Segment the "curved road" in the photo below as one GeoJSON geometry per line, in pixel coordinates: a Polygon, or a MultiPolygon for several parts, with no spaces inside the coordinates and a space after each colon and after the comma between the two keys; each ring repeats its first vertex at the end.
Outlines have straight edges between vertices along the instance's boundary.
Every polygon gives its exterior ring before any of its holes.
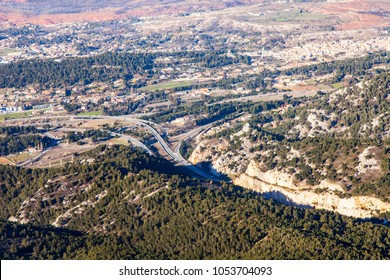
{"type": "Polygon", "coordinates": [[[219,180],[219,179],[212,175],[204,171],[198,167],[193,165],[183,158],[178,151],[174,152],[161,136],[151,125],[152,123],[148,121],[123,117],[121,118],[124,119],[135,122],[136,123],[142,125],[150,131],[154,136],[160,144],[166,153],[180,166],[182,166],[199,175],[202,177],[213,180],[219,180]]]}
{"type": "MultiPolygon", "coordinates": [[[[20,167],[26,166],[27,165],[31,163],[36,161],[44,155],[49,151],[52,149],[53,145],[50,146],[44,150],[43,150],[36,156],[26,161],[19,164],[17,165],[20,167]]],[[[44,135],[50,138],[54,141],[59,141],[60,139],[56,137],[52,134],[48,132],[47,131],[44,135]]]]}
{"type": "Polygon", "coordinates": [[[138,140],[127,135],[119,133],[113,132],[108,132],[113,136],[118,136],[123,138],[131,142],[133,145],[141,148],[150,155],[154,155],[153,153],[148,147],[138,140]]]}
{"type": "MultiPolygon", "coordinates": [[[[151,125],[158,125],[145,120],[136,119],[132,116],[99,116],[89,117],[70,115],[65,115],[63,116],[50,116],[34,117],[29,120],[36,120],[45,119],[47,120],[55,118],[90,119],[112,119],[125,120],[133,122],[142,125],[149,130],[160,144],[164,150],[177,164],[177,165],[182,166],[196,174],[204,178],[215,180],[221,180],[216,177],[206,172],[198,167],[193,165],[182,157],[180,153],[180,148],[181,142],[176,148],[174,152],[170,147],[156,130],[151,125]]],[[[110,133],[115,136],[116,135],[123,137],[129,140],[136,146],[140,147],[153,156],[153,153],[141,142],[129,136],[118,133],[110,133]]],[[[212,125],[213,124],[209,124],[195,129],[186,133],[189,135],[184,139],[186,139],[193,137],[198,133],[199,133],[203,130],[212,125]]],[[[37,159],[46,153],[50,148],[41,153],[36,157],[28,161],[21,164],[21,165],[25,165],[32,161],[37,159]]],[[[47,136],[53,138],[55,137],[48,132],[47,136]]]]}

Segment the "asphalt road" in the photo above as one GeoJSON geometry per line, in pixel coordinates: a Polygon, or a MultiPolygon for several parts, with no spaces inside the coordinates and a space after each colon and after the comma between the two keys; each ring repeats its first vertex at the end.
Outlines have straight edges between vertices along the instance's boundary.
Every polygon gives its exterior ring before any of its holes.
{"type": "MultiPolygon", "coordinates": [[[[176,148],[174,152],[167,143],[161,136],[153,126],[157,126],[159,125],[145,120],[136,119],[132,116],[101,116],[87,117],[71,115],[66,115],[64,116],[48,116],[34,117],[29,120],[46,120],[59,118],[60,119],[64,118],[79,119],[112,119],[125,120],[133,122],[137,124],[142,125],[151,132],[156,139],[167,154],[175,161],[178,166],[182,166],[201,177],[213,180],[219,180],[218,178],[208,173],[197,166],[193,165],[182,157],[180,153],[180,148],[181,142],[176,148]]],[[[126,139],[136,146],[140,147],[150,154],[154,155],[148,147],[138,140],[126,135],[112,132],[111,135],[117,135],[126,139]]],[[[192,138],[212,124],[203,126],[187,132],[188,136],[184,139],[192,138]]],[[[24,166],[31,162],[35,161],[41,157],[51,149],[48,148],[32,159],[31,159],[19,165],[24,166]]],[[[56,140],[59,140],[53,136],[55,135],[48,133],[46,135],[56,140]]]]}
{"type": "Polygon", "coordinates": [[[204,171],[198,167],[193,165],[182,157],[178,149],[177,148],[174,152],[161,136],[152,126],[154,123],[147,121],[129,118],[125,118],[128,120],[143,126],[151,132],[156,139],[167,154],[175,161],[177,165],[182,166],[199,175],[204,178],[210,179],[213,180],[217,180],[219,179],[215,177],[204,171]]]}

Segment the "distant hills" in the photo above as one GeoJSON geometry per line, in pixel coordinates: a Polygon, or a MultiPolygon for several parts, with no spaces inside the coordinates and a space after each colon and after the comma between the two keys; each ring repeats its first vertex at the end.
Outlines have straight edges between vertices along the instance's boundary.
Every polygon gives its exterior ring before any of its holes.
{"type": "Polygon", "coordinates": [[[188,14],[199,11],[204,11],[217,10],[242,5],[246,5],[256,3],[261,3],[265,0],[255,0],[241,1],[237,0],[229,1],[225,0],[219,1],[198,1],[152,0],[148,1],[140,0],[135,1],[123,0],[111,0],[103,1],[97,0],[75,1],[55,0],[51,1],[47,0],[4,0],[0,2],[0,23],[5,22],[17,24],[31,23],[40,24],[48,24],[80,21],[84,20],[91,21],[112,20],[129,16],[134,17],[143,16],[188,14]]]}
{"type": "Polygon", "coordinates": [[[37,15],[40,14],[51,14],[74,13],[88,12],[101,9],[113,9],[125,12],[131,9],[136,9],[153,10],[157,7],[159,7],[158,11],[160,14],[170,10],[174,5],[175,9],[172,11],[180,12],[183,8],[183,11],[193,11],[201,9],[215,9],[233,6],[264,2],[264,0],[257,0],[241,1],[237,0],[229,1],[225,0],[219,1],[189,1],[161,0],[163,1],[151,0],[147,1],[141,0],[134,1],[124,0],[109,0],[105,1],[97,0],[75,1],[57,0],[5,0],[0,2],[0,6],[4,9],[14,9],[17,11],[33,13],[37,15]]]}

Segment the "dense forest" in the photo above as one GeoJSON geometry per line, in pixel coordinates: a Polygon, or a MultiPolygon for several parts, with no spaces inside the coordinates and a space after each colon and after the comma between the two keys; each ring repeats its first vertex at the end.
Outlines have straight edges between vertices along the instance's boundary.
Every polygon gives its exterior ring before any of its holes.
{"type": "Polygon", "coordinates": [[[86,138],[90,138],[94,142],[104,140],[106,140],[110,138],[110,136],[109,132],[100,130],[92,129],[91,130],[87,130],[83,132],[68,132],[66,136],[64,134],[63,139],[64,140],[65,140],[69,142],[69,143],[73,143],[77,142],[86,138]]]}
{"type": "Polygon", "coordinates": [[[13,136],[9,136],[5,138],[0,138],[0,156],[6,156],[10,154],[21,152],[25,150],[30,147],[34,148],[38,148],[42,143],[42,148],[45,149],[51,145],[52,141],[49,137],[37,135],[31,135],[13,136]]]}
{"type": "Polygon", "coordinates": [[[325,211],[310,209],[299,209],[278,204],[272,200],[266,200],[259,195],[223,182],[219,184],[192,179],[176,173],[175,169],[159,158],[153,158],[141,151],[122,146],[102,146],[78,158],[80,163],[70,164],[65,168],[41,169],[30,169],[7,166],[0,166],[1,207],[0,220],[0,255],[2,259],[390,259],[390,227],[361,221],[325,211]],[[25,225],[6,222],[11,216],[14,220],[24,219],[25,225]],[[94,162],[87,164],[79,164],[86,158],[93,158],[94,162]],[[50,226],[56,221],[57,228],[50,226]]]}
{"type": "MultiPolygon", "coordinates": [[[[281,71],[282,70],[269,71],[271,70],[265,70],[258,74],[244,75],[236,77],[225,77],[222,79],[185,86],[175,87],[172,91],[185,91],[202,88],[210,88],[233,89],[239,86],[249,90],[260,90],[261,93],[272,92],[276,92],[272,87],[273,79],[281,75],[292,76],[300,75],[308,78],[313,77],[331,74],[334,74],[330,82],[334,83],[342,81],[346,76],[351,75],[355,77],[355,78],[367,75],[376,74],[382,70],[378,70],[373,71],[372,68],[377,65],[390,63],[390,58],[388,52],[386,52],[371,54],[361,58],[354,58],[331,62],[312,64],[312,65],[296,67],[281,71]]],[[[239,61],[241,62],[250,63],[249,59],[242,57],[239,61]]]]}
{"type": "Polygon", "coordinates": [[[293,75],[318,76],[335,73],[334,77],[333,82],[337,82],[341,81],[344,77],[348,75],[359,76],[363,76],[370,73],[373,66],[381,64],[386,64],[390,63],[389,53],[385,52],[372,54],[361,58],[354,58],[338,61],[316,64],[307,66],[303,66],[282,71],[281,74],[292,76],[293,75]]]}
{"type": "Polygon", "coordinates": [[[40,130],[33,126],[2,126],[4,127],[0,127],[0,134],[2,134],[6,136],[17,134],[39,133],[41,133],[43,132],[43,130],[40,130]]]}
{"type": "Polygon", "coordinates": [[[105,53],[105,54],[92,57],[69,58],[65,58],[59,61],[53,59],[45,60],[27,60],[0,66],[0,71],[2,74],[0,78],[0,88],[13,87],[22,87],[31,84],[38,84],[42,86],[47,86],[56,87],[72,85],[78,83],[85,84],[89,84],[94,81],[111,81],[114,79],[127,78],[131,79],[133,72],[140,72],[153,68],[153,62],[156,55],[150,54],[105,53]]]}
{"type": "Polygon", "coordinates": [[[250,57],[240,55],[228,56],[225,51],[214,51],[210,52],[188,52],[144,54],[140,53],[136,54],[130,53],[107,53],[91,57],[85,57],[63,58],[62,60],[52,59],[43,60],[39,59],[27,60],[9,64],[0,65],[0,88],[7,88],[14,87],[18,88],[33,84],[37,84],[45,88],[65,87],[76,84],[87,85],[93,82],[111,82],[117,80],[122,79],[125,85],[139,87],[145,84],[133,85],[132,80],[135,74],[146,75],[153,74],[156,58],[173,57],[176,65],[180,61],[188,61],[185,63],[196,64],[200,67],[209,68],[219,67],[232,64],[243,63],[251,64],[250,57]]]}
{"type": "Polygon", "coordinates": [[[205,101],[199,101],[189,104],[185,104],[157,113],[156,113],[143,118],[158,123],[165,122],[169,122],[177,118],[189,115],[203,116],[197,118],[196,123],[198,125],[203,125],[218,120],[222,119],[232,114],[236,114],[248,112],[248,113],[257,114],[267,110],[271,110],[281,106],[286,103],[283,101],[252,102],[251,101],[245,102],[232,102],[209,104],[205,101]]]}

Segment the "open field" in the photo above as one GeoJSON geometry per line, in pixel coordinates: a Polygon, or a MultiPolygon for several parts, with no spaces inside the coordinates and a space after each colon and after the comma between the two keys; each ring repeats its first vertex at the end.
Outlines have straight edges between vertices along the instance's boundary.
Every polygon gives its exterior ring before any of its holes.
{"type": "Polygon", "coordinates": [[[19,119],[26,118],[30,117],[36,114],[37,115],[42,113],[46,111],[53,110],[50,108],[45,108],[47,109],[28,110],[28,111],[12,113],[8,114],[0,114],[0,122],[7,120],[15,119],[19,119]]]}
{"type": "Polygon", "coordinates": [[[184,80],[180,81],[172,81],[160,83],[152,85],[149,85],[142,88],[140,90],[150,91],[163,90],[174,89],[172,88],[179,87],[189,86],[193,84],[194,84],[195,80],[184,80]]]}
{"type": "Polygon", "coordinates": [[[100,116],[102,115],[102,111],[92,111],[90,112],[84,112],[77,115],[78,116],[100,116]]]}
{"type": "Polygon", "coordinates": [[[385,14],[388,14],[390,10],[390,1],[384,0],[351,0],[353,1],[348,1],[332,3],[325,3],[321,5],[316,5],[312,7],[312,11],[327,15],[331,15],[338,16],[342,20],[339,25],[339,28],[343,30],[364,29],[375,27],[388,26],[390,25],[390,18],[385,14]]]}
{"type": "Polygon", "coordinates": [[[270,19],[279,22],[300,21],[312,21],[323,20],[327,18],[325,15],[314,13],[304,12],[296,10],[294,10],[290,12],[276,13],[275,17],[274,17],[270,19]]]}
{"type": "Polygon", "coordinates": [[[128,125],[128,122],[120,121],[112,119],[97,119],[93,120],[83,120],[79,122],[83,123],[79,126],[77,126],[78,128],[93,129],[97,129],[101,128],[105,125],[114,126],[115,123],[119,125],[126,126],[127,123],[128,125]]]}
{"type": "Polygon", "coordinates": [[[0,165],[8,164],[13,165],[15,165],[15,163],[4,157],[0,157],[0,165]]]}
{"type": "Polygon", "coordinates": [[[65,164],[67,162],[71,162],[74,157],[75,153],[79,154],[94,149],[99,145],[95,144],[92,145],[88,144],[82,145],[78,145],[74,143],[70,145],[62,144],[53,148],[37,161],[32,164],[32,166],[37,167],[42,167],[57,166],[61,164],[65,164]]]}
{"type": "Polygon", "coordinates": [[[331,88],[338,89],[339,89],[343,87],[343,84],[341,83],[335,83],[331,85],[333,87],[331,88]]]}
{"type": "Polygon", "coordinates": [[[27,152],[23,152],[21,153],[10,155],[6,158],[11,162],[19,164],[24,162],[35,157],[35,156],[39,155],[40,152],[29,153],[27,152]]]}
{"type": "Polygon", "coordinates": [[[247,22],[257,24],[264,24],[271,21],[283,23],[284,22],[290,22],[311,21],[315,21],[324,20],[330,17],[319,13],[313,13],[296,9],[292,9],[289,11],[285,11],[266,14],[259,13],[258,15],[249,14],[244,14],[234,17],[234,19],[240,22],[247,22]]]}
{"type": "Polygon", "coordinates": [[[129,145],[128,141],[126,139],[122,138],[114,138],[112,139],[111,139],[103,143],[103,144],[110,145],[127,145],[125,146],[129,145]]]}
{"type": "Polygon", "coordinates": [[[26,118],[32,116],[32,112],[22,112],[18,113],[4,114],[0,115],[0,121],[4,121],[6,120],[13,119],[26,118]]]}
{"type": "Polygon", "coordinates": [[[52,167],[63,165],[67,163],[67,162],[71,162],[77,158],[75,155],[84,153],[94,149],[100,145],[129,145],[126,139],[120,138],[114,138],[107,141],[99,142],[95,143],[88,141],[88,143],[84,145],[78,145],[75,143],[69,145],[67,144],[61,144],[57,147],[53,148],[39,160],[33,163],[30,167],[38,167],[42,168],[47,167],[52,167]]]}

